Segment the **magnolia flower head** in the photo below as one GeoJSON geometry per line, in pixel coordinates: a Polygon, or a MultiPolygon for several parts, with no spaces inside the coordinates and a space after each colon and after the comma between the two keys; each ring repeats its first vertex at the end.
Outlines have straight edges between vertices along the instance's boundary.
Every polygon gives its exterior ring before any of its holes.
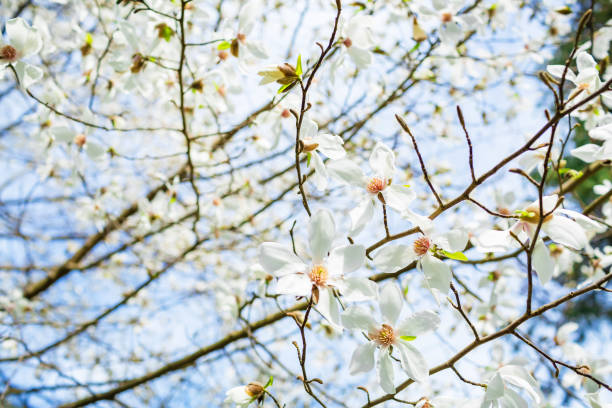
{"type": "Polygon", "coordinates": [[[226,392],[226,396],[225,403],[232,403],[239,407],[246,407],[255,401],[263,397],[265,392],[265,387],[261,384],[257,382],[251,382],[245,386],[241,386],[235,387],[231,389],[226,392]]]}
{"type": "Polygon", "coordinates": [[[23,61],[23,59],[38,53],[42,47],[42,38],[36,29],[31,27],[21,18],[15,18],[7,21],[5,28],[7,43],[3,43],[0,39],[0,68],[7,64],[12,64],[16,73],[19,83],[23,88],[27,88],[42,78],[43,73],[41,69],[23,61]]]}
{"type": "Polygon", "coordinates": [[[438,315],[431,311],[418,312],[400,321],[403,308],[403,295],[398,285],[394,283],[388,283],[381,290],[379,298],[379,307],[382,319],[378,321],[373,318],[371,313],[357,306],[351,306],[342,313],[342,323],[345,328],[353,330],[360,330],[367,334],[369,341],[357,347],[352,356],[350,366],[351,374],[370,371],[375,365],[375,352],[378,350],[378,375],[379,383],[384,391],[388,393],[395,393],[394,378],[394,372],[391,354],[398,351],[402,367],[408,376],[416,381],[424,381],[429,375],[427,364],[423,356],[410,342],[420,335],[437,328],[440,322],[438,315]]]}

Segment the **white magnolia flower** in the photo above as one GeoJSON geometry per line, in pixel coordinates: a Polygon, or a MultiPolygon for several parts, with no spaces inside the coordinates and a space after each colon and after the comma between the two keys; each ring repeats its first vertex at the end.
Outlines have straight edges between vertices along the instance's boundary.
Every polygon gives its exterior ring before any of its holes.
{"type": "Polygon", "coordinates": [[[588,163],[600,160],[612,160],[612,123],[611,123],[595,128],[589,131],[589,136],[593,139],[603,141],[602,145],[592,144],[586,144],[572,150],[570,154],[588,163]]]}
{"type": "MultiPolygon", "coordinates": [[[[587,231],[598,231],[602,228],[600,224],[578,212],[557,207],[559,200],[557,195],[543,196],[543,210],[544,220],[542,221],[541,232],[549,237],[552,241],[575,250],[580,250],[586,246],[588,242],[587,231]]],[[[539,201],[535,201],[522,210],[518,211],[518,221],[509,229],[523,241],[532,238],[534,234],[541,217],[539,206],[539,201]]],[[[496,252],[514,248],[518,245],[510,235],[508,231],[487,231],[479,237],[477,247],[483,252],[496,252]]]]}
{"type": "Polygon", "coordinates": [[[0,68],[5,68],[9,63],[13,66],[17,75],[19,83],[23,88],[27,88],[42,78],[43,72],[41,69],[21,60],[37,53],[42,49],[42,38],[36,29],[31,27],[21,18],[15,18],[7,21],[5,28],[8,43],[3,43],[0,38],[0,68]]]}
{"type": "Polygon", "coordinates": [[[399,355],[402,367],[409,377],[416,381],[425,381],[429,375],[429,369],[424,357],[410,342],[420,335],[437,328],[440,322],[439,316],[434,311],[423,311],[415,313],[398,323],[403,307],[403,298],[401,290],[396,283],[388,283],[382,288],[379,300],[379,306],[382,317],[382,324],[376,321],[370,312],[356,306],[349,307],[342,313],[342,322],[345,328],[355,330],[363,330],[370,341],[357,347],[352,356],[350,364],[350,373],[354,374],[370,371],[375,366],[375,352],[379,350],[377,363],[378,369],[378,380],[381,387],[387,393],[395,393],[394,378],[394,372],[391,354],[396,351],[399,355]]]}
{"type": "Polygon", "coordinates": [[[318,126],[307,113],[303,119],[300,139],[303,147],[302,153],[309,155],[308,166],[312,165],[314,169],[312,180],[318,190],[325,190],[328,182],[329,173],[319,153],[321,153],[333,160],[337,160],[342,159],[346,156],[346,152],[343,146],[344,142],[340,136],[324,133],[318,133],[318,126]]]}
{"type": "Polygon", "coordinates": [[[251,35],[257,21],[262,12],[264,6],[261,0],[251,0],[246,2],[239,12],[238,27],[234,37],[231,32],[227,32],[226,38],[233,38],[230,49],[232,54],[239,59],[241,66],[245,65],[246,61],[250,57],[257,59],[266,59],[268,56],[261,42],[253,39],[254,35],[251,35]]]}
{"type": "Polygon", "coordinates": [[[412,190],[405,186],[391,185],[392,179],[395,169],[395,155],[391,149],[379,142],[374,148],[369,159],[370,166],[374,173],[372,177],[367,177],[359,166],[351,160],[337,160],[329,163],[328,168],[334,176],[347,183],[365,189],[366,195],[357,207],[350,211],[352,224],[350,235],[358,235],[373,217],[376,201],[380,201],[399,212],[407,210],[409,203],[414,200],[415,194],[412,190]]]}
{"type": "MultiPolygon", "coordinates": [[[[576,86],[574,90],[568,95],[568,99],[576,98],[576,103],[592,94],[601,87],[601,81],[599,76],[599,72],[597,68],[597,64],[591,55],[584,51],[580,51],[576,56],[577,74],[570,69],[567,70],[565,78],[576,86]],[[580,92],[579,96],[576,95],[580,92]]],[[[566,66],[563,65],[548,65],[546,70],[554,77],[561,79],[566,66]]],[[[608,106],[612,102],[612,92],[603,92],[602,97],[608,106]]]]}
{"type": "MultiPolygon", "coordinates": [[[[544,146],[537,149],[528,151],[520,157],[519,162],[520,165],[527,174],[531,173],[536,167],[541,177],[544,171],[546,155],[548,146],[544,146]]],[[[556,163],[561,153],[559,149],[554,146],[551,150],[549,157],[549,161],[556,163]]]]}
{"type": "Polygon", "coordinates": [[[245,386],[241,386],[235,387],[231,389],[226,392],[226,396],[225,403],[235,404],[235,406],[242,407],[246,407],[259,398],[264,394],[265,388],[260,384],[256,382],[252,382],[245,386]]]}
{"type": "Polygon", "coordinates": [[[497,370],[497,371],[489,381],[487,385],[487,389],[482,403],[481,408],[505,407],[528,407],[527,403],[516,391],[509,387],[511,385],[523,389],[530,397],[533,401],[535,406],[539,406],[543,401],[543,396],[540,390],[537,382],[524,367],[516,365],[505,365],[497,370]]]}
{"type": "Polygon", "coordinates": [[[353,17],[343,26],[342,31],[343,44],[345,48],[346,52],[358,68],[362,69],[367,67],[372,61],[372,55],[369,49],[374,43],[371,29],[373,22],[371,16],[359,14],[353,17]]]}
{"type": "Polygon", "coordinates": [[[361,245],[347,245],[331,248],[335,235],[335,224],[331,214],[326,210],[319,210],[311,218],[309,224],[309,234],[310,260],[304,261],[294,253],[291,249],[277,243],[265,242],[259,247],[259,259],[261,264],[266,271],[278,277],[276,292],[280,294],[286,294],[298,296],[309,296],[313,294],[317,303],[317,309],[333,324],[339,324],[339,314],[338,305],[334,298],[334,290],[338,290],[342,294],[350,301],[364,300],[376,296],[376,283],[366,278],[354,277],[346,277],[346,274],[353,272],[363,265],[365,258],[365,248],[361,245]]]}
{"type": "Polygon", "coordinates": [[[449,48],[454,48],[458,42],[462,40],[466,32],[477,27],[481,24],[477,17],[472,14],[467,14],[461,15],[460,11],[464,8],[465,4],[462,0],[432,0],[432,7],[421,5],[418,7],[418,11],[423,21],[427,27],[438,27],[441,43],[449,48]]]}
{"type": "Polygon", "coordinates": [[[435,255],[463,259],[461,252],[465,249],[468,239],[468,234],[460,230],[452,230],[442,234],[435,232],[431,224],[420,219],[415,219],[413,214],[413,222],[418,225],[423,233],[415,240],[411,246],[403,245],[388,245],[379,250],[374,257],[374,264],[381,270],[385,272],[393,272],[407,265],[416,260],[418,269],[424,272],[426,285],[432,290],[437,300],[438,296],[437,290],[443,295],[448,292],[452,277],[451,268],[435,255]]]}

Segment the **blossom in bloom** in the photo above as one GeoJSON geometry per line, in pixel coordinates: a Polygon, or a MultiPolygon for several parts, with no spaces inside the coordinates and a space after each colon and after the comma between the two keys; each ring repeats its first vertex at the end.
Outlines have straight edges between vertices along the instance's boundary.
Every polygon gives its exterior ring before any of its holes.
{"type": "Polygon", "coordinates": [[[486,391],[480,408],[507,407],[528,407],[527,403],[520,394],[509,386],[517,387],[523,389],[528,396],[533,400],[535,406],[539,406],[543,401],[543,396],[537,382],[524,367],[517,365],[506,365],[499,368],[488,382],[486,391]]]}
{"type": "Polygon", "coordinates": [[[358,68],[362,69],[367,67],[372,61],[372,55],[369,49],[374,43],[371,30],[372,22],[371,16],[359,14],[353,17],[342,27],[342,44],[346,52],[358,68]]]}
{"type": "Polygon", "coordinates": [[[395,393],[392,353],[397,351],[403,369],[409,377],[416,381],[425,381],[429,375],[428,365],[423,355],[410,342],[420,335],[437,328],[440,322],[439,316],[434,311],[424,311],[418,312],[400,321],[400,317],[403,307],[403,298],[401,290],[396,283],[388,283],[381,290],[379,301],[379,307],[382,317],[382,323],[375,320],[370,312],[357,306],[351,306],[342,313],[342,323],[345,328],[353,330],[362,330],[370,341],[357,347],[352,356],[350,364],[350,373],[355,374],[369,371],[374,368],[376,350],[378,350],[378,380],[381,387],[387,393],[395,393]]]}
{"type": "Polygon", "coordinates": [[[225,403],[232,403],[239,407],[246,407],[255,401],[263,396],[265,392],[265,387],[255,381],[244,386],[240,386],[232,388],[226,392],[226,396],[225,403]]]}
{"type": "Polygon", "coordinates": [[[19,82],[23,88],[27,88],[42,78],[44,72],[40,69],[22,60],[37,53],[42,49],[42,38],[36,29],[30,26],[21,18],[15,18],[7,21],[5,28],[6,31],[7,43],[0,41],[0,69],[11,63],[14,68],[19,82]]]}
{"type": "MultiPolygon", "coordinates": [[[[574,84],[575,88],[567,98],[570,99],[577,97],[577,102],[587,97],[596,91],[601,87],[601,82],[598,69],[597,64],[591,55],[584,51],[580,51],[576,57],[576,62],[578,73],[574,73],[571,69],[568,69],[565,76],[566,80],[574,84]],[[577,96],[580,91],[580,97],[577,96]]],[[[565,65],[548,65],[547,70],[552,76],[561,79],[565,70],[565,65]]],[[[604,92],[601,97],[607,105],[612,104],[612,92],[604,92]]]]}
{"type": "Polygon", "coordinates": [[[468,234],[460,230],[451,230],[442,234],[435,231],[431,223],[420,218],[416,218],[412,215],[413,222],[417,224],[423,233],[413,241],[413,245],[391,245],[385,246],[374,255],[374,264],[381,270],[385,272],[393,272],[407,265],[416,260],[418,269],[423,271],[426,284],[432,291],[437,300],[438,296],[437,291],[442,294],[446,294],[450,287],[452,275],[450,266],[436,256],[444,256],[456,259],[468,259],[460,252],[465,249],[468,239],[468,234]]]}
{"type": "Polygon", "coordinates": [[[343,145],[344,141],[340,136],[324,133],[318,133],[318,126],[307,113],[303,119],[300,139],[302,148],[302,153],[308,155],[308,166],[312,163],[314,170],[312,180],[318,190],[324,190],[327,186],[329,173],[323,160],[320,155],[321,153],[333,160],[343,159],[346,155],[343,145]]]}
{"type": "Polygon", "coordinates": [[[232,55],[238,58],[242,65],[245,63],[247,58],[252,56],[257,59],[266,59],[268,56],[263,46],[260,42],[253,40],[251,34],[255,26],[257,19],[261,14],[263,7],[261,0],[251,0],[246,2],[240,10],[238,18],[238,27],[234,37],[230,32],[226,32],[225,38],[233,38],[229,46],[232,55]]]}
{"type": "Polygon", "coordinates": [[[380,201],[399,212],[406,210],[409,203],[415,199],[415,193],[406,186],[392,185],[392,178],[395,171],[395,155],[389,147],[379,142],[374,148],[369,159],[370,166],[374,173],[371,177],[366,176],[362,169],[353,161],[347,159],[333,161],[327,165],[332,175],[344,182],[364,189],[366,194],[359,204],[349,213],[352,222],[351,235],[358,235],[373,217],[376,201],[380,201]]]}
{"type": "Polygon", "coordinates": [[[426,26],[438,26],[440,39],[443,45],[449,50],[454,48],[458,42],[462,40],[466,32],[477,27],[482,24],[475,15],[471,14],[460,15],[460,11],[466,4],[460,0],[432,0],[432,7],[422,5],[418,7],[418,11],[426,26]]]}
{"type": "Polygon", "coordinates": [[[589,131],[589,136],[593,139],[603,141],[602,145],[600,145],[589,143],[576,148],[571,151],[572,155],[588,163],[600,160],[612,160],[612,123],[611,123],[594,128],[589,131]]]}
{"type": "Polygon", "coordinates": [[[334,298],[334,290],[338,290],[348,300],[362,300],[375,297],[377,288],[375,283],[366,278],[352,277],[346,277],[346,274],[353,272],[363,265],[365,258],[365,248],[361,245],[345,245],[332,248],[332,244],[335,236],[335,224],[331,214],[326,210],[318,210],[311,218],[309,224],[309,238],[310,260],[304,261],[289,248],[279,244],[270,242],[263,243],[259,249],[259,260],[264,270],[278,277],[276,292],[280,294],[286,294],[298,296],[308,296],[312,294],[317,304],[317,309],[333,324],[339,324],[339,314],[338,305],[334,298]]]}

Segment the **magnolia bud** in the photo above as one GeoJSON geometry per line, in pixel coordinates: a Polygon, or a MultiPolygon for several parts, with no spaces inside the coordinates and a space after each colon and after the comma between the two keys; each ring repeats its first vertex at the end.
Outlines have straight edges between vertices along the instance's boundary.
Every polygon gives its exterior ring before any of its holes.
{"type": "Polygon", "coordinates": [[[250,382],[245,388],[246,393],[251,397],[256,398],[260,397],[264,392],[265,390],[263,386],[259,383],[255,382],[250,382]]]}

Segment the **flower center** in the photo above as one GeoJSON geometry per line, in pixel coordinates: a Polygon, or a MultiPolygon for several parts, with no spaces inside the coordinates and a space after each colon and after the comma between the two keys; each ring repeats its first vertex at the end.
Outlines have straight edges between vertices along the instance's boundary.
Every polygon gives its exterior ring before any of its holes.
{"type": "Polygon", "coordinates": [[[236,37],[240,42],[245,43],[246,39],[246,35],[241,33],[238,33],[236,37]]]}
{"type": "MultiPolygon", "coordinates": [[[[538,224],[540,220],[541,216],[539,210],[539,205],[535,204],[528,207],[521,213],[520,218],[523,221],[533,224],[538,224]]],[[[554,214],[550,214],[544,218],[544,222],[550,221],[554,214]]]]}
{"type": "Polygon", "coordinates": [[[414,241],[413,246],[414,251],[418,256],[422,256],[426,254],[430,248],[431,246],[431,242],[429,238],[425,236],[419,238],[414,241]]]}
{"type": "Polygon", "coordinates": [[[352,46],[352,40],[350,38],[346,38],[343,42],[344,45],[348,48],[352,46]]]}
{"type": "Polygon", "coordinates": [[[452,21],[453,17],[451,13],[447,12],[446,12],[441,15],[441,19],[443,23],[447,23],[452,21]]]}
{"type": "Polygon", "coordinates": [[[367,191],[373,194],[377,194],[385,189],[386,185],[385,181],[382,179],[378,177],[373,177],[368,183],[366,187],[367,191]]]}
{"type": "Polygon", "coordinates": [[[308,275],[314,285],[319,286],[325,286],[328,278],[328,269],[321,265],[314,265],[311,269],[308,275]]]}
{"type": "Polygon", "coordinates": [[[10,62],[14,62],[17,58],[17,51],[14,47],[10,45],[6,45],[0,49],[0,59],[8,60],[10,62]]]}
{"type": "Polygon", "coordinates": [[[369,333],[369,337],[379,345],[385,347],[391,346],[395,343],[396,339],[396,333],[392,326],[386,324],[382,324],[382,327],[378,330],[372,333],[369,333]]]}

